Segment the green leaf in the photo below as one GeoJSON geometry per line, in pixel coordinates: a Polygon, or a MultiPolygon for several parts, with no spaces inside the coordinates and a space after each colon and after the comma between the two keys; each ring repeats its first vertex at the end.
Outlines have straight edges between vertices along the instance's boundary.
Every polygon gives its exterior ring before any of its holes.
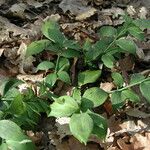
{"type": "Polygon", "coordinates": [[[72,116],[69,124],[70,130],[74,137],[75,137],[82,143],[86,144],[90,135],[91,135],[93,128],[93,121],[91,117],[86,113],[81,113],[83,114],[73,114],[72,116]]]}
{"type": "Polygon", "coordinates": [[[36,148],[31,141],[32,140],[27,140],[29,139],[21,141],[20,142],[11,140],[7,140],[6,142],[9,148],[9,149],[14,150],[35,150],[36,148]]]}
{"type": "Polygon", "coordinates": [[[123,38],[119,39],[116,41],[116,43],[123,51],[135,54],[136,52],[136,46],[134,42],[128,39],[121,39],[123,38]]]}
{"type": "Polygon", "coordinates": [[[3,82],[1,86],[0,87],[1,92],[3,96],[10,90],[15,87],[16,87],[21,84],[25,82],[22,81],[14,78],[8,78],[10,79],[3,80],[3,82]]]}
{"type": "Polygon", "coordinates": [[[123,90],[121,93],[122,100],[124,100],[128,99],[133,102],[139,102],[140,100],[139,96],[134,92],[132,90],[128,89],[127,90],[123,90]]]}
{"type": "Polygon", "coordinates": [[[57,75],[58,75],[58,78],[66,83],[70,84],[71,82],[69,75],[66,71],[59,71],[57,75]]]}
{"type": "Polygon", "coordinates": [[[90,116],[93,120],[94,125],[93,129],[92,134],[94,134],[101,139],[105,140],[104,139],[106,138],[107,132],[107,128],[108,128],[106,119],[100,115],[97,114],[90,111],[89,116],[90,114],[90,116]]]}
{"type": "Polygon", "coordinates": [[[80,50],[81,48],[81,47],[77,41],[72,40],[68,40],[66,39],[63,44],[63,48],[64,47],[68,49],[69,47],[69,49],[80,50]]]}
{"type": "Polygon", "coordinates": [[[88,38],[87,38],[85,42],[84,41],[83,50],[85,51],[89,51],[91,49],[92,45],[92,44],[88,38]]]}
{"type": "Polygon", "coordinates": [[[78,78],[78,85],[81,86],[88,83],[92,83],[96,81],[100,76],[101,75],[101,71],[100,70],[96,70],[92,71],[88,70],[87,71],[81,72],[79,73],[78,78]]]}
{"type": "Polygon", "coordinates": [[[49,45],[50,44],[52,43],[48,40],[39,40],[41,41],[36,41],[31,43],[28,47],[26,53],[26,55],[27,57],[33,55],[37,54],[41,52],[46,49],[49,45]]]}
{"type": "Polygon", "coordinates": [[[30,145],[34,145],[30,142],[32,141],[28,139],[28,137],[23,134],[20,127],[15,123],[9,120],[0,120],[0,136],[1,138],[6,140],[6,144],[8,140],[9,142],[9,140],[12,141],[20,142],[20,143],[25,140],[27,140],[32,144],[30,145]]]}
{"type": "Polygon", "coordinates": [[[134,24],[140,27],[141,28],[145,29],[149,29],[150,27],[150,20],[148,19],[136,19],[138,20],[134,20],[134,24]]]}
{"type": "Polygon", "coordinates": [[[135,26],[128,28],[128,31],[131,35],[140,40],[144,40],[144,32],[138,27],[135,26]]]}
{"type": "Polygon", "coordinates": [[[101,89],[97,87],[94,87],[87,89],[84,93],[82,97],[82,101],[81,106],[83,109],[84,110],[88,110],[86,109],[91,108],[99,106],[105,102],[108,96],[108,93],[107,93],[101,89]]]}
{"type": "Polygon", "coordinates": [[[117,91],[116,91],[114,92],[113,92],[111,96],[111,100],[112,104],[115,109],[121,108],[123,105],[124,100],[123,100],[121,96],[121,92],[117,91]]]}
{"type": "Polygon", "coordinates": [[[8,145],[6,143],[2,142],[0,145],[0,150],[8,150],[8,145]]]}
{"type": "Polygon", "coordinates": [[[140,84],[140,88],[142,95],[146,98],[149,103],[150,103],[150,80],[149,80],[147,81],[146,81],[140,84]]]}
{"type": "Polygon", "coordinates": [[[77,103],[72,97],[68,96],[63,96],[59,97],[58,99],[56,99],[54,103],[50,105],[50,108],[51,110],[48,116],[61,117],[71,116],[71,115],[79,110],[79,107],[77,103]]]}
{"type": "Polygon", "coordinates": [[[145,78],[142,74],[136,73],[137,74],[133,74],[131,77],[130,84],[136,84],[143,81],[145,78]]]}
{"type": "Polygon", "coordinates": [[[76,50],[72,49],[66,49],[68,50],[64,50],[61,54],[61,56],[68,58],[79,57],[80,56],[80,52],[76,50]]]}
{"type": "Polygon", "coordinates": [[[74,88],[73,91],[72,96],[80,105],[81,101],[81,93],[80,89],[74,88]]]}
{"type": "Polygon", "coordinates": [[[45,82],[51,86],[51,87],[54,86],[55,82],[56,83],[57,78],[57,74],[56,73],[52,73],[48,75],[47,75],[45,79],[45,82]]]}
{"type": "Polygon", "coordinates": [[[114,58],[112,55],[104,54],[106,55],[103,55],[101,59],[106,67],[111,68],[115,67],[114,66],[115,59],[114,58]]]}
{"type": "Polygon", "coordinates": [[[92,45],[93,46],[89,49],[90,50],[86,52],[85,55],[88,61],[89,59],[89,61],[97,59],[102,53],[103,55],[103,53],[107,48],[112,41],[107,39],[103,39],[99,41],[92,45]]]}
{"type": "Polygon", "coordinates": [[[70,65],[70,63],[68,59],[66,58],[60,58],[58,64],[57,72],[58,71],[63,71],[61,70],[66,71],[67,71],[70,65]]]}
{"type": "Polygon", "coordinates": [[[60,32],[59,26],[57,22],[50,20],[52,21],[47,21],[43,24],[42,29],[43,36],[44,34],[47,38],[56,43],[58,43],[62,45],[65,40],[65,36],[60,32]]]}
{"type": "Polygon", "coordinates": [[[26,106],[24,102],[23,101],[23,97],[20,93],[19,95],[17,95],[11,103],[9,109],[9,111],[13,114],[19,115],[23,114],[26,110],[26,106]]]}
{"type": "Polygon", "coordinates": [[[51,69],[55,67],[54,63],[47,61],[42,61],[37,67],[37,71],[40,70],[47,70],[51,69]]]}
{"type": "Polygon", "coordinates": [[[117,33],[117,31],[114,27],[110,26],[104,26],[100,28],[99,33],[101,37],[115,37],[117,33]]]}
{"type": "Polygon", "coordinates": [[[121,74],[117,72],[113,72],[111,75],[113,79],[115,84],[119,87],[122,87],[124,82],[123,78],[121,74]]]}

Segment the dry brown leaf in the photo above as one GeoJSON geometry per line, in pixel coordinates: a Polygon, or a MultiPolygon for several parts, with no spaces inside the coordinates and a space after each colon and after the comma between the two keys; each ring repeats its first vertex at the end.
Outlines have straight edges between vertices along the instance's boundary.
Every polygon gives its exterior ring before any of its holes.
{"type": "Polygon", "coordinates": [[[137,133],[131,138],[130,142],[131,142],[134,149],[135,150],[150,150],[150,133],[148,132],[146,133],[144,134],[146,135],[139,134],[141,133],[137,133]]]}

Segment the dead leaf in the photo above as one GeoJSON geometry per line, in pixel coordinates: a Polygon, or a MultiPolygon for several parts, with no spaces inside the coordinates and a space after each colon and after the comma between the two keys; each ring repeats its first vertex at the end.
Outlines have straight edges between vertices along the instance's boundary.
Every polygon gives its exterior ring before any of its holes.
{"type": "Polygon", "coordinates": [[[59,6],[63,11],[64,13],[68,11],[69,11],[76,16],[76,20],[82,20],[87,18],[88,17],[92,16],[96,11],[96,9],[89,6],[85,6],[87,5],[87,2],[86,1],[78,0],[63,0],[59,5],[59,6]]]}
{"type": "Polygon", "coordinates": [[[150,114],[148,114],[137,109],[129,109],[131,110],[127,110],[126,113],[127,115],[138,118],[149,118],[150,116],[150,114]]]}

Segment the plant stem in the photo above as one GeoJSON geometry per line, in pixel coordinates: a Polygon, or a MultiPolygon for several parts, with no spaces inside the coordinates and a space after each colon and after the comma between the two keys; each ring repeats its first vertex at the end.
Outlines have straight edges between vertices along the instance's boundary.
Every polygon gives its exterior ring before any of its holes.
{"type": "Polygon", "coordinates": [[[107,93],[111,94],[113,94],[111,93],[118,91],[116,92],[120,92],[134,86],[140,84],[145,81],[150,80],[150,77],[147,78],[135,83],[127,85],[127,86],[120,89],[114,90],[107,93]]]}
{"type": "Polygon", "coordinates": [[[58,65],[60,57],[60,56],[59,54],[56,61],[55,72],[56,73],[57,73],[58,65]]]}
{"type": "Polygon", "coordinates": [[[115,43],[118,38],[118,36],[119,38],[121,34],[125,32],[124,31],[128,28],[127,27],[123,29],[115,38],[108,46],[105,50],[104,53],[106,53],[109,48],[115,43]]]}

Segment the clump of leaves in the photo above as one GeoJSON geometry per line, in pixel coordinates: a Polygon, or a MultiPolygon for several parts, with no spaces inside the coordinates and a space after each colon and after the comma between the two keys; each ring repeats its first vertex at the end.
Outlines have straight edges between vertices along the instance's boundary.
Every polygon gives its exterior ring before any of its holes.
{"type": "Polygon", "coordinates": [[[51,88],[55,84],[57,79],[59,79],[67,83],[70,83],[70,79],[69,75],[68,70],[70,63],[69,59],[75,57],[84,58],[85,63],[90,64],[94,63],[96,60],[97,64],[97,69],[91,70],[89,69],[78,73],[78,82],[77,86],[73,91],[72,96],[64,96],[58,97],[53,98],[54,102],[50,106],[50,111],[48,116],[61,117],[70,117],[70,122],[69,124],[71,133],[81,142],[86,144],[90,135],[93,134],[102,139],[105,139],[107,132],[107,120],[100,115],[93,112],[93,109],[101,105],[110,97],[113,106],[116,110],[123,106],[126,100],[132,101],[133,103],[141,101],[139,97],[131,88],[136,85],[140,85],[141,92],[146,99],[150,102],[148,89],[150,88],[150,77],[146,78],[140,74],[132,74],[130,82],[128,85],[124,85],[124,80],[121,74],[117,72],[112,72],[112,77],[113,81],[117,88],[109,93],[95,86],[90,88],[87,85],[91,83],[95,83],[100,77],[102,72],[99,68],[98,65],[101,61],[105,67],[111,68],[115,67],[115,64],[120,56],[121,53],[127,53],[131,54],[136,55],[136,43],[129,37],[133,37],[139,40],[144,40],[144,29],[150,28],[149,24],[147,20],[134,20],[127,16],[124,16],[125,21],[123,25],[117,28],[110,26],[102,26],[98,32],[100,40],[93,44],[87,39],[82,47],[76,41],[72,40],[68,40],[60,31],[59,25],[53,21],[46,21],[42,27],[42,32],[47,38],[46,40],[42,40],[31,43],[27,50],[27,56],[39,53],[44,50],[48,50],[53,52],[57,54],[57,59],[56,63],[44,61],[38,65],[37,70],[46,70],[50,69],[53,70],[53,73],[46,75],[45,82],[49,84],[51,88]],[[81,95],[81,88],[84,85],[85,88],[81,95]]]}
{"type": "Polygon", "coordinates": [[[125,21],[123,25],[117,28],[110,26],[102,26],[98,32],[100,40],[95,43],[92,43],[87,39],[82,47],[77,41],[67,39],[65,35],[60,30],[58,23],[50,20],[45,22],[42,27],[42,33],[48,39],[44,39],[31,43],[28,47],[26,54],[26,57],[40,53],[45,50],[52,52],[58,57],[55,61],[49,61],[45,60],[37,66],[37,71],[42,70],[46,71],[51,70],[49,74],[43,79],[43,83],[40,84],[40,97],[47,95],[53,101],[48,108],[47,103],[35,95],[33,91],[29,88],[26,93],[20,93],[17,88],[20,81],[14,79],[6,81],[3,87],[0,104],[0,135],[2,143],[0,148],[6,149],[8,148],[13,149],[13,145],[17,145],[17,148],[26,150],[27,149],[24,145],[28,146],[29,143],[31,145],[30,150],[33,145],[21,131],[18,125],[25,129],[28,127],[33,128],[38,121],[41,112],[47,112],[48,117],[54,116],[55,117],[70,117],[70,130],[75,137],[81,142],[86,144],[91,134],[95,135],[101,139],[105,139],[107,132],[107,120],[102,116],[94,112],[94,108],[102,105],[107,99],[111,99],[112,104],[115,109],[121,108],[127,100],[136,103],[140,101],[139,97],[132,89],[133,86],[139,85],[142,94],[150,103],[150,96],[149,92],[150,86],[150,78],[137,73],[132,75],[129,83],[125,84],[123,76],[118,72],[112,72],[111,75],[113,81],[116,86],[115,90],[107,92],[93,84],[99,80],[103,72],[99,67],[100,62],[108,69],[115,67],[116,63],[120,57],[120,54],[124,54],[128,53],[134,55],[136,54],[136,45],[130,37],[133,37],[139,40],[144,40],[144,29],[150,28],[150,24],[148,20],[134,20],[127,16],[124,16],[125,21]],[[79,71],[77,78],[77,85],[72,92],[72,95],[59,96],[52,94],[51,89],[56,83],[58,79],[68,84],[71,84],[71,80],[69,74],[69,70],[72,58],[75,57],[82,58],[87,65],[86,70],[79,71]],[[8,132],[8,135],[3,135],[5,130],[13,131],[17,134],[13,139],[9,139],[10,135],[12,138],[12,132],[8,132]],[[50,90],[47,92],[47,86],[50,90]],[[4,126],[3,124],[9,124],[4,126]],[[89,89],[89,84],[91,85],[89,89]]]}

